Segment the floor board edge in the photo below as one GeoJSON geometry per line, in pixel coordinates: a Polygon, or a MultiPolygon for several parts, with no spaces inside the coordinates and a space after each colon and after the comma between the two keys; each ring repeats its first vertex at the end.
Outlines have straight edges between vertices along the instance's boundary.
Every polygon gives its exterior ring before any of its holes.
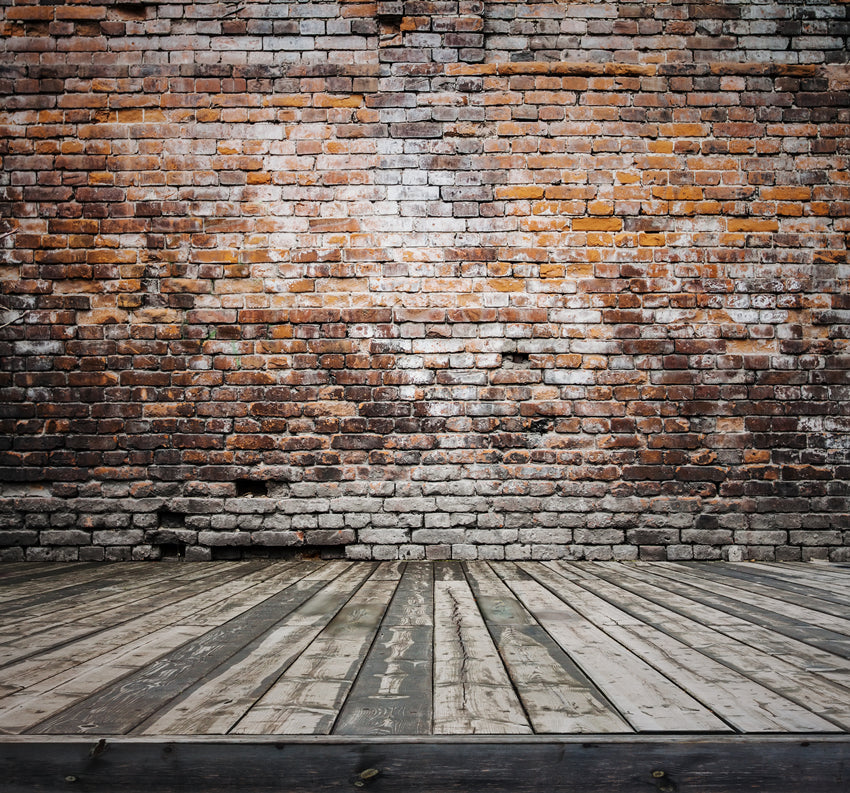
{"type": "Polygon", "coordinates": [[[4,792],[13,793],[37,791],[133,793],[232,793],[311,793],[368,789],[374,793],[494,793],[507,790],[523,793],[628,793],[657,790],[663,793],[797,793],[808,788],[824,793],[842,793],[850,787],[850,736],[810,734],[726,736],[722,735],[657,735],[483,736],[301,736],[166,736],[83,738],[76,736],[0,736],[0,766],[4,771],[4,792]]]}

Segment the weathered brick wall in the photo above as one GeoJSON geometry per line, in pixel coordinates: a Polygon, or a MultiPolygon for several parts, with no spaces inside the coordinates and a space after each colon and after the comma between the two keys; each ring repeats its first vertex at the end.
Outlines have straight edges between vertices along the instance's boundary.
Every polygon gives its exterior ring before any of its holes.
{"type": "Polygon", "coordinates": [[[1,555],[10,559],[224,558],[318,546],[356,558],[850,558],[850,364],[847,241],[850,230],[848,4],[838,2],[642,3],[435,2],[33,3],[6,0],[2,10],[0,229],[1,555]]]}

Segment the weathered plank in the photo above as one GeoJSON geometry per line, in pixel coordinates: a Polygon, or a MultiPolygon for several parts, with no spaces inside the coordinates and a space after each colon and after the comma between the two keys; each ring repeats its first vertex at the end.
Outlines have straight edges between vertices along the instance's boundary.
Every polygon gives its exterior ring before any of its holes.
{"type": "Polygon", "coordinates": [[[79,614],[94,613],[103,614],[112,602],[120,604],[120,594],[155,586],[157,582],[167,582],[170,577],[166,571],[155,568],[147,574],[137,568],[138,572],[130,570],[116,571],[110,576],[82,582],[77,586],[71,582],[55,590],[47,589],[37,594],[8,601],[3,604],[3,612],[0,616],[0,640],[5,644],[22,639],[24,632],[34,634],[47,627],[51,615],[56,615],[60,622],[79,614]]]}
{"type": "Polygon", "coordinates": [[[688,575],[695,575],[705,580],[733,587],[737,590],[781,601],[785,609],[789,604],[797,615],[801,607],[840,619],[839,625],[843,626],[842,632],[850,632],[850,620],[846,619],[850,599],[816,593],[804,588],[780,582],[765,583],[749,572],[725,567],[721,564],[713,564],[709,567],[700,567],[692,564],[671,566],[671,570],[681,567],[688,571],[688,575]]]}
{"type": "Polygon", "coordinates": [[[411,562],[405,566],[401,580],[382,622],[377,636],[336,722],[333,733],[347,735],[430,735],[432,722],[433,608],[433,568],[431,564],[411,562]]]}
{"type": "Polygon", "coordinates": [[[589,733],[632,732],[631,728],[587,677],[537,622],[490,567],[484,562],[464,564],[469,582],[484,620],[536,733],[589,733]]]}
{"type": "MultiPolygon", "coordinates": [[[[49,604],[51,613],[73,615],[82,610],[100,607],[102,613],[106,612],[112,603],[121,604],[120,596],[134,590],[143,590],[160,582],[193,573],[184,566],[153,565],[134,563],[103,564],[103,571],[90,573],[77,585],[74,575],[59,581],[54,579],[54,586],[48,586],[46,582],[41,582],[38,593],[26,586],[17,591],[22,597],[5,602],[0,621],[0,626],[11,625],[25,620],[29,624],[38,623],[45,613],[45,605],[49,604]]],[[[209,567],[222,568],[222,563],[210,563],[209,567]]]]}
{"type": "MultiPolygon", "coordinates": [[[[85,591],[91,585],[95,588],[103,586],[103,582],[111,580],[119,573],[121,565],[101,564],[80,569],[77,565],[68,566],[56,565],[54,574],[48,577],[39,576],[33,579],[14,585],[10,582],[0,588],[0,603],[4,604],[4,613],[8,613],[8,607],[25,607],[28,601],[47,602],[57,602],[65,596],[73,596],[81,591],[85,591]]],[[[159,571],[148,566],[136,565],[139,575],[160,575],[159,571]]],[[[0,583],[7,583],[0,577],[0,583]]],[[[0,570],[5,569],[0,563],[0,570]]]]}
{"type": "Polygon", "coordinates": [[[850,658],[850,620],[844,620],[804,607],[797,607],[777,599],[749,593],[713,580],[709,581],[696,576],[690,576],[687,572],[671,571],[665,566],[649,563],[649,569],[661,578],[678,585],[686,584],[693,599],[769,628],[777,632],[800,640],[827,651],[850,658]]]}
{"type": "Polygon", "coordinates": [[[558,596],[558,589],[562,582],[555,573],[542,567],[514,568],[506,564],[503,575],[509,586],[538,621],[599,688],[636,731],[719,732],[731,731],[729,727],[694,698],[581,615],[558,596]]]}
{"type": "Polygon", "coordinates": [[[121,734],[129,731],[199,679],[226,661],[243,647],[319,591],[326,584],[323,579],[314,580],[308,575],[231,620],[206,632],[201,636],[126,678],[98,692],[33,728],[34,733],[70,734],[82,733],[121,734]]]}
{"type": "MultiPolygon", "coordinates": [[[[197,624],[209,609],[226,608],[229,618],[217,613],[217,625],[239,613],[239,603],[247,603],[244,610],[277,591],[282,584],[296,580],[300,576],[290,573],[291,567],[285,566],[257,570],[246,574],[235,568],[223,575],[217,567],[206,571],[201,564],[197,573],[183,577],[167,594],[160,594],[156,603],[139,602],[134,616],[117,625],[104,624],[98,629],[78,633],[73,640],[60,641],[57,636],[44,650],[39,651],[38,644],[31,648],[33,653],[0,668],[0,683],[18,688],[26,688],[47,678],[63,674],[77,665],[82,664],[101,655],[121,650],[123,646],[140,640],[190,616],[197,624]]],[[[128,617],[133,614],[132,604],[128,604],[128,617]]]]}
{"type": "Polygon", "coordinates": [[[93,626],[101,628],[120,623],[127,613],[136,616],[143,611],[146,601],[154,609],[164,594],[206,578],[214,585],[217,577],[242,577],[250,567],[231,569],[201,565],[197,571],[187,567],[171,571],[159,569],[160,575],[135,575],[125,580],[115,578],[102,582],[104,586],[85,593],[78,598],[66,598],[48,609],[43,603],[13,608],[9,615],[4,616],[0,629],[1,651],[8,652],[8,648],[42,646],[47,638],[61,635],[61,631],[93,626]]]}
{"type": "Polygon", "coordinates": [[[559,591],[577,611],[700,701],[740,732],[834,732],[841,728],[738,671],[735,663],[740,654],[752,653],[752,649],[744,645],[733,647],[737,652],[728,659],[723,655],[723,662],[700,651],[699,647],[722,640],[715,633],[695,621],[680,617],[674,634],[665,631],[677,616],[641,598],[622,591],[605,581],[593,580],[588,573],[586,578],[575,583],[567,581],[559,585],[559,591]]]}
{"type": "Polygon", "coordinates": [[[850,741],[846,736],[836,737],[693,737],[665,736],[606,736],[603,741],[582,737],[541,738],[536,736],[423,738],[305,738],[269,739],[257,736],[237,742],[233,739],[108,739],[103,743],[62,740],[0,741],[5,793],[66,793],[70,789],[106,791],[113,793],[281,793],[349,793],[368,768],[379,772],[367,786],[383,793],[581,793],[635,793],[642,791],[800,793],[806,789],[823,793],[845,793],[850,785],[850,741]]]}
{"type": "Polygon", "coordinates": [[[58,713],[89,696],[107,685],[136,671],[196,637],[198,632],[190,628],[171,627],[155,632],[133,642],[47,678],[27,688],[14,691],[0,702],[0,733],[24,733],[45,719],[58,713]]]}
{"type": "Polygon", "coordinates": [[[120,566],[78,597],[64,596],[53,611],[42,600],[50,588],[67,591],[74,576],[48,575],[10,587],[10,591],[35,593],[35,601],[11,597],[22,609],[2,616],[9,628],[7,652],[27,652],[0,669],[0,731],[178,734],[182,733],[327,732],[354,735],[390,735],[536,732],[721,731],[730,726],[743,731],[850,731],[850,659],[842,656],[850,637],[837,630],[850,622],[839,607],[847,572],[816,568],[818,586],[810,586],[805,566],[766,566],[760,571],[738,565],[704,566],[597,563],[362,563],[250,563],[235,564],[120,566]],[[59,625],[45,629],[58,614],[59,625]]]}
{"type": "MultiPolygon", "coordinates": [[[[10,680],[18,680],[22,686],[28,678],[38,678],[0,702],[0,731],[20,732],[55,714],[119,679],[139,670],[207,631],[207,621],[197,615],[215,608],[219,625],[250,609],[301,577],[293,565],[277,565],[271,571],[258,570],[230,581],[224,580],[212,591],[195,588],[194,595],[165,608],[161,612],[142,616],[137,620],[0,670],[10,680]]],[[[301,576],[309,572],[309,568],[302,568],[301,576]]]]}
{"type": "Polygon", "coordinates": [[[97,569],[102,575],[104,566],[103,562],[75,562],[55,563],[25,562],[15,563],[1,562],[0,567],[0,593],[14,585],[19,592],[22,585],[33,583],[40,580],[45,581],[55,576],[71,576],[75,577],[84,570],[97,569]]]}
{"type": "Polygon", "coordinates": [[[846,591],[850,585],[848,579],[850,567],[845,564],[828,564],[813,562],[761,563],[749,562],[752,566],[772,567],[784,576],[792,577],[809,581],[813,584],[823,584],[827,586],[837,586],[846,591]]]}
{"type": "Polygon", "coordinates": [[[801,644],[791,645],[785,637],[763,632],[764,644],[759,643],[758,627],[743,621],[735,621],[720,612],[719,620],[714,618],[719,612],[691,600],[686,587],[667,591],[669,582],[646,573],[645,569],[608,570],[605,565],[597,565],[592,574],[642,597],[642,611],[652,611],[655,624],[677,639],[698,649],[702,654],[717,660],[802,706],[814,710],[819,715],[846,728],[850,725],[850,689],[841,684],[850,681],[846,672],[827,675],[804,665],[811,662],[810,656],[798,655],[798,648],[803,652],[814,650],[801,644]],[[655,603],[664,608],[709,627],[700,631],[690,622],[683,628],[680,619],[651,609],[655,603]]]}
{"type": "Polygon", "coordinates": [[[374,568],[370,567],[351,566],[339,573],[321,590],[261,636],[246,646],[221,668],[196,683],[181,696],[150,717],[136,732],[149,734],[225,734],[234,727],[248,710],[279,678],[335,616],[374,568]]]}
{"type": "MultiPolygon", "coordinates": [[[[96,597],[85,607],[76,608],[53,615],[43,606],[39,606],[39,617],[32,620],[36,627],[31,630],[11,626],[3,629],[3,635],[9,639],[0,646],[0,665],[5,665],[95,634],[107,628],[138,617],[143,611],[154,612],[181,596],[180,582],[170,581],[164,576],[161,582],[149,585],[140,591],[128,590],[123,597],[116,595],[111,604],[112,608],[100,609],[96,597]]],[[[235,566],[217,571],[213,569],[185,573],[188,579],[184,586],[191,588],[195,580],[207,579],[209,588],[215,587],[219,581],[238,580],[254,567],[235,566]]]]}
{"type": "Polygon", "coordinates": [[[475,733],[528,733],[532,731],[500,656],[488,632],[459,564],[444,563],[435,570],[434,611],[434,716],[433,733],[438,734],[475,733]]]}
{"type": "Polygon", "coordinates": [[[748,563],[717,563],[712,565],[712,569],[721,574],[736,577],[742,575],[771,587],[798,593],[804,597],[814,597],[837,603],[850,604],[850,576],[846,576],[848,580],[848,585],[843,586],[836,580],[822,582],[810,576],[801,576],[789,575],[786,569],[784,573],[782,568],[774,570],[770,567],[747,562],[748,563]]]}
{"type": "MultiPolygon", "coordinates": [[[[365,582],[338,613],[272,686],[242,718],[232,730],[234,734],[325,734],[330,732],[378,628],[398,583],[398,579],[382,577],[365,582]]],[[[393,565],[386,565],[381,572],[385,573],[393,565]]]]}

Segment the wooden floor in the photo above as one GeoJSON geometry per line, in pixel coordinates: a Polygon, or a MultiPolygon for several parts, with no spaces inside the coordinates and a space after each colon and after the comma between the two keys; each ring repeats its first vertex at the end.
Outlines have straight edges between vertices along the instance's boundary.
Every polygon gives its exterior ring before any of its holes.
{"type": "Polygon", "coordinates": [[[838,734],[850,732],[850,567],[837,565],[728,563],[382,563],[249,561],[188,564],[6,564],[0,567],[0,730],[4,735],[185,736],[341,735],[346,736],[699,734],[838,734]]]}

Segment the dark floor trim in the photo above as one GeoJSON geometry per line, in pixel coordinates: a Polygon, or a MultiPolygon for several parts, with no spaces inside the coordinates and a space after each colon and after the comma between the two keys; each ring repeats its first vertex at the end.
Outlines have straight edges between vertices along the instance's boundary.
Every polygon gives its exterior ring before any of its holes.
{"type": "Polygon", "coordinates": [[[309,793],[368,790],[372,793],[468,793],[477,792],[546,793],[796,793],[809,790],[821,793],[845,793],[850,787],[850,736],[806,735],[770,736],[582,736],[534,737],[473,736],[357,738],[339,737],[149,738],[81,739],[77,737],[7,736],[0,738],[0,770],[4,793],[92,793],[226,793],[309,793]]]}

